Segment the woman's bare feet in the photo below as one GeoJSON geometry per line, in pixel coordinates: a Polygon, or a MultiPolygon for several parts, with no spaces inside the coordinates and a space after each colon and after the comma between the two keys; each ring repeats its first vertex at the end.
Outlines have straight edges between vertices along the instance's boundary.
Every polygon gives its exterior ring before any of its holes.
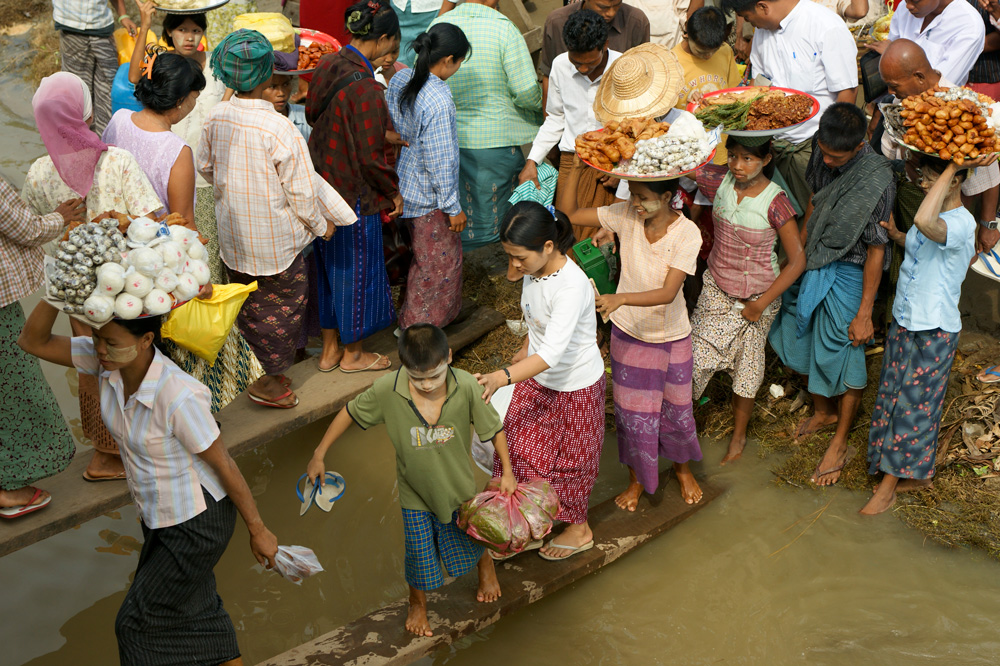
{"type": "Polygon", "coordinates": [[[685,463],[675,463],[674,468],[675,474],[681,486],[681,496],[687,504],[694,504],[699,503],[703,496],[703,492],[694,477],[690,469],[689,464],[685,463]]]}
{"type": "Polygon", "coordinates": [[[632,512],[636,510],[638,501],[644,489],[641,483],[639,483],[633,469],[629,466],[629,484],[625,490],[615,498],[615,503],[620,509],[632,512]]]}
{"type": "Polygon", "coordinates": [[[734,434],[729,444],[728,451],[720,463],[720,465],[725,465],[726,463],[735,461],[740,459],[741,457],[747,441],[745,435],[739,437],[734,434]]]}
{"type": "Polygon", "coordinates": [[[121,457],[95,449],[92,457],[84,473],[84,478],[90,481],[121,479],[125,478],[124,474],[125,470],[121,457]]]}
{"type": "MultiPolygon", "coordinates": [[[[896,493],[907,492],[913,492],[921,490],[934,488],[932,479],[901,479],[896,483],[895,490],[896,493]]],[[[880,484],[876,484],[873,488],[873,493],[877,493],[880,484]]]]}
{"type": "Polygon", "coordinates": [[[424,591],[418,590],[410,586],[409,608],[405,626],[408,631],[418,636],[422,636],[431,637],[433,634],[430,627],[427,615],[427,610],[426,595],[424,591]]]}
{"type": "Polygon", "coordinates": [[[280,380],[281,375],[265,375],[248,387],[247,391],[254,396],[262,399],[282,405],[295,405],[297,400],[295,394],[284,395],[290,391],[280,380]]]}
{"type": "Polygon", "coordinates": [[[46,491],[42,490],[34,502],[31,502],[37,488],[30,486],[26,486],[19,489],[13,490],[0,490],[0,508],[14,508],[30,505],[37,505],[42,503],[51,495],[46,491]]]}
{"type": "Polygon", "coordinates": [[[877,515],[882,513],[889,509],[894,504],[896,497],[897,486],[900,480],[886,473],[881,482],[877,487],[873,495],[863,508],[858,512],[863,515],[877,515]]]}
{"type": "Polygon", "coordinates": [[[496,601],[500,598],[501,594],[500,586],[497,578],[493,559],[488,552],[484,552],[478,563],[479,585],[476,597],[479,602],[491,603],[496,601]]]}
{"type": "Polygon", "coordinates": [[[587,522],[580,524],[569,524],[558,537],[553,538],[549,543],[573,548],[554,548],[550,546],[543,547],[539,552],[553,559],[563,559],[570,556],[576,552],[574,549],[585,545],[593,540],[593,534],[587,522]]]}

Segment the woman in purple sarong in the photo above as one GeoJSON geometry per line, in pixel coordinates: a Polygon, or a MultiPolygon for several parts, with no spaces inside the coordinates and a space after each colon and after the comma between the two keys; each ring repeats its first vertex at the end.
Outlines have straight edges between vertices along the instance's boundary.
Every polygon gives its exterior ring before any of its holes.
{"type": "Polygon", "coordinates": [[[614,323],[610,346],[619,460],[630,468],[630,486],[615,499],[620,508],[634,512],[643,489],[652,494],[658,486],[658,456],[672,460],[684,501],[691,505],[699,502],[703,494],[688,465],[702,458],[692,407],[692,379],[693,367],[691,329],[682,288],[686,276],[694,274],[702,240],[699,228],[672,204],[678,188],[678,180],[630,184],[630,201],[599,208],[578,209],[576,203],[579,172],[573,171],[559,197],[559,207],[575,225],[602,228],[619,236],[622,271],[617,293],[598,296],[596,302],[599,312],[614,323]]]}

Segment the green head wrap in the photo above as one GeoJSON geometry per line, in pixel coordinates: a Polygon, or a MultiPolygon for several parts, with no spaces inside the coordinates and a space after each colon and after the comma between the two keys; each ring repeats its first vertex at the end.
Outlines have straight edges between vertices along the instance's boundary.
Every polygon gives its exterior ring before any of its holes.
{"type": "Polygon", "coordinates": [[[228,87],[240,92],[249,92],[273,75],[273,47],[267,38],[258,31],[241,29],[227,35],[213,50],[210,65],[217,78],[228,87]]]}
{"type": "Polygon", "coordinates": [[[747,147],[758,147],[772,140],[772,136],[769,135],[765,136],[734,136],[735,141],[740,144],[747,147]]]}

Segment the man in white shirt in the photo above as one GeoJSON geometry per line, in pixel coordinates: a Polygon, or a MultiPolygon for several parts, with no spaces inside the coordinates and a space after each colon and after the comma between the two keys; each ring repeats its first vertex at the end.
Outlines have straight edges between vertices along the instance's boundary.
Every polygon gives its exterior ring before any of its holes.
{"type": "Polygon", "coordinates": [[[887,41],[871,43],[868,48],[883,54],[892,41],[902,38],[912,40],[923,49],[930,64],[947,79],[960,86],[967,82],[970,70],[985,48],[985,27],[979,14],[966,0],[908,0],[905,4],[905,10],[899,9],[893,14],[887,41]]]}
{"type": "Polygon", "coordinates": [[[722,6],[725,11],[733,11],[756,28],[751,49],[751,69],[755,82],[800,90],[813,96],[819,101],[820,110],[809,122],[777,136],[774,145],[777,166],[796,199],[801,202],[810,201],[811,191],[804,175],[812,153],[812,137],[826,108],[836,102],[856,103],[858,79],[856,44],[844,21],[834,12],[809,0],[723,0],[722,6]]]}
{"type": "MultiPolygon", "coordinates": [[[[602,128],[593,111],[594,100],[604,72],[622,53],[608,49],[609,28],[607,21],[593,11],[583,9],[570,15],[563,29],[563,39],[568,49],[554,58],[549,77],[549,92],[546,104],[546,117],[534,140],[525,165],[519,176],[520,184],[530,180],[539,188],[537,165],[542,162],[551,149],[558,144],[560,152],[558,188],[562,186],[574,164],[575,140],[579,134],[602,128]]],[[[578,191],[578,206],[590,208],[610,204],[614,198],[613,191],[605,187],[603,178],[596,171],[583,167],[590,176],[580,184],[578,191]]],[[[582,227],[576,230],[579,238],[588,236],[582,227]]]]}
{"type": "MultiPolygon", "coordinates": [[[[890,92],[897,99],[903,99],[939,87],[954,87],[941,72],[933,69],[924,50],[916,43],[908,39],[897,39],[886,49],[879,63],[880,73],[890,92]]],[[[987,251],[995,246],[1000,239],[1000,232],[996,227],[997,208],[1000,197],[1000,168],[997,163],[973,170],[962,184],[962,196],[970,206],[976,199],[980,200],[976,246],[977,252],[987,251]]],[[[880,152],[889,159],[905,159],[913,153],[909,149],[900,146],[889,136],[888,132],[883,132],[880,152]]]]}

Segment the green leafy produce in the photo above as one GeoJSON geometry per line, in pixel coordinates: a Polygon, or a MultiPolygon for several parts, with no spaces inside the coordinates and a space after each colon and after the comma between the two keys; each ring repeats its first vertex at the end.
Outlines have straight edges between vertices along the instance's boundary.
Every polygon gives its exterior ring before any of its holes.
{"type": "Polygon", "coordinates": [[[695,116],[707,129],[712,129],[721,124],[725,130],[741,130],[746,126],[747,118],[752,105],[761,95],[757,95],[753,99],[743,102],[734,102],[726,104],[705,104],[695,112],[695,116]]]}

